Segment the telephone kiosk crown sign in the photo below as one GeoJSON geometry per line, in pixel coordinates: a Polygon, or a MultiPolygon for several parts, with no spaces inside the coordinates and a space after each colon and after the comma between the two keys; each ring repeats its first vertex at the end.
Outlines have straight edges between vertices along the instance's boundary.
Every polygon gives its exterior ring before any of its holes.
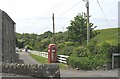
{"type": "Polygon", "coordinates": [[[56,63],[57,61],[57,46],[54,44],[49,44],[48,49],[48,63],[56,63]]]}

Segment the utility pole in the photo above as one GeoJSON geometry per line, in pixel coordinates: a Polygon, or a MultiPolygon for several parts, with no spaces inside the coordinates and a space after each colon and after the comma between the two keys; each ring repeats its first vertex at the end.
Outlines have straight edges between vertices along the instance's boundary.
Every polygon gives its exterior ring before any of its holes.
{"type": "Polygon", "coordinates": [[[89,0],[87,0],[86,4],[87,12],[87,45],[88,45],[90,38],[90,33],[89,20],[89,0]]]}
{"type": "Polygon", "coordinates": [[[54,12],[52,16],[53,24],[53,42],[55,45],[55,27],[54,16],[54,12]]]}

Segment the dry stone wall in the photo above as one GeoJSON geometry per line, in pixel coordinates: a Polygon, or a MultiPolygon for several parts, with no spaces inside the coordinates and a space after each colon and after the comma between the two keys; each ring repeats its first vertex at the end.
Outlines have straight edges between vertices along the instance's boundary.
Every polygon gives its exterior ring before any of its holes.
{"type": "Polygon", "coordinates": [[[59,79],[60,77],[60,73],[59,66],[55,64],[42,64],[40,65],[36,64],[30,65],[32,64],[25,64],[11,63],[4,63],[0,64],[0,65],[2,68],[2,73],[10,73],[22,75],[31,76],[36,77],[40,77],[38,78],[43,77],[54,78],[55,77],[59,79]]]}

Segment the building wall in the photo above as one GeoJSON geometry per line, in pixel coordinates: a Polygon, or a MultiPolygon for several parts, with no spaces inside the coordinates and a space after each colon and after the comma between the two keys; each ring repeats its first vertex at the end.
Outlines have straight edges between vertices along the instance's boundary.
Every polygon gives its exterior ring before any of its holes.
{"type": "Polygon", "coordinates": [[[118,26],[120,29],[120,0],[118,3],[118,26]]]}
{"type": "Polygon", "coordinates": [[[0,32],[3,32],[1,33],[3,34],[0,33],[1,35],[0,34],[0,38],[2,38],[1,43],[0,41],[1,46],[0,44],[1,48],[0,50],[1,52],[0,53],[2,54],[1,57],[2,55],[2,60],[3,62],[7,62],[11,63],[16,61],[17,58],[16,57],[15,47],[16,47],[15,32],[14,27],[15,29],[15,22],[7,15],[8,14],[3,11],[0,11],[0,15],[3,15],[1,16],[0,17],[0,21],[1,19],[2,23],[0,23],[1,24],[0,28],[1,27],[0,31],[1,30],[0,32]]]}
{"type": "MultiPolygon", "coordinates": [[[[0,63],[2,60],[2,11],[0,9],[0,63]]],[[[0,67],[0,73],[3,72],[2,71],[2,67],[0,67]]],[[[0,75],[0,79],[1,77],[1,73],[0,75]]]]}
{"type": "Polygon", "coordinates": [[[2,61],[2,11],[0,9],[0,61],[2,61]]]}

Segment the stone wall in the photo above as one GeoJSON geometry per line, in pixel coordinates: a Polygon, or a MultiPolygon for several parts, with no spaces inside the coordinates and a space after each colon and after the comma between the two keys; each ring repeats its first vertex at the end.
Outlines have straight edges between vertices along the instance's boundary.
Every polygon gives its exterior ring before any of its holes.
{"type": "Polygon", "coordinates": [[[118,3],[118,26],[120,29],[120,0],[118,3]]]}
{"type": "Polygon", "coordinates": [[[15,52],[16,43],[15,28],[15,22],[11,19],[7,13],[1,10],[0,11],[0,57],[2,61],[2,62],[15,63],[17,59],[16,50],[15,52]]]}
{"type": "MultiPolygon", "coordinates": [[[[2,11],[0,9],[0,62],[2,62],[2,11]]],[[[2,72],[2,68],[0,66],[0,72],[2,72]]],[[[0,77],[1,79],[1,75],[0,73],[0,77]]]]}
{"type": "Polygon", "coordinates": [[[10,73],[22,75],[31,76],[41,78],[42,77],[46,77],[51,78],[56,77],[58,79],[60,78],[60,74],[59,65],[53,64],[40,64],[42,65],[34,64],[32,65],[28,64],[24,64],[10,63],[3,63],[0,65],[2,68],[2,73],[10,73]]]}

